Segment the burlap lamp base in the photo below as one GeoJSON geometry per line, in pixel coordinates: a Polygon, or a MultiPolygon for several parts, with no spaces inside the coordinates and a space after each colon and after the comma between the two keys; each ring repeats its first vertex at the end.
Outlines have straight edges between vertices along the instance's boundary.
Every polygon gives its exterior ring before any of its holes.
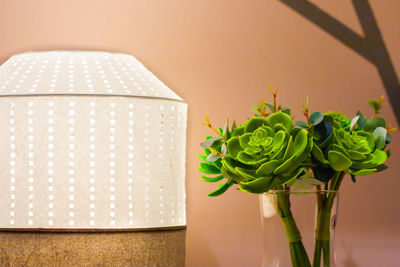
{"type": "Polygon", "coordinates": [[[116,231],[110,232],[59,232],[55,231],[47,232],[37,232],[33,231],[27,232],[16,232],[6,231],[0,232],[0,266],[184,266],[185,262],[185,241],[186,229],[174,229],[172,230],[144,231],[120,232],[116,231]]]}

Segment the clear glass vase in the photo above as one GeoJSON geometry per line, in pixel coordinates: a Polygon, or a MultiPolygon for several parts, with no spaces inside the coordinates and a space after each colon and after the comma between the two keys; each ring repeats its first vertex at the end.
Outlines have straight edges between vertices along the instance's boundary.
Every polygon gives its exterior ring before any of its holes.
{"type": "Polygon", "coordinates": [[[298,191],[272,190],[260,196],[260,201],[263,241],[263,267],[305,267],[309,266],[316,267],[335,267],[335,254],[334,237],[337,220],[338,202],[338,191],[298,191]]]}

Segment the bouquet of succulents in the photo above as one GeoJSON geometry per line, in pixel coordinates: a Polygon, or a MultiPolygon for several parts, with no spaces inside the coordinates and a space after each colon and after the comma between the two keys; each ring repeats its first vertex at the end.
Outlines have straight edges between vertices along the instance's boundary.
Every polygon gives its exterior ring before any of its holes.
{"type": "Polygon", "coordinates": [[[200,144],[204,149],[204,154],[197,155],[202,159],[199,170],[208,175],[200,177],[207,182],[216,182],[223,181],[214,192],[210,193],[212,197],[220,195],[236,183],[239,190],[253,194],[260,194],[273,190],[277,190],[279,205],[277,212],[281,218],[288,238],[292,265],[296,267],[306,267],[311,265],[290,209],[290,200],[287,191],[313,188],[317,191],[330,190],[323,194],[317,194],[318,203],[313,266],[320,266],[321,259],[325,267],[329,266],[330,258],[330,217],[335,196],[346,173],[356,182],[356,176],[364,176],[387,169],[385,162],[391,153],[385,148],[391,141],[390,132],[395,130],[378,115],[382,107],[383,96],[377,101],[372,99],[368,102],[374,111],[372,117],[368,119],[358,111],[356,116],[350,119],[338,112],[314,112],[309,115],[309,102],[308,97],[303,112],[306,120],[294,122],[289,108],[277,104],[277,89],[274,93],[270,88],[273,98],[273,103],[262,102],[251,107],[255,115],[239,126],[234,120],[231,126],[227,123],[223,128],[216,129],[212,126],[208,117],[202,123],[214,131],[216,136],[209,136],[200,144]]]}

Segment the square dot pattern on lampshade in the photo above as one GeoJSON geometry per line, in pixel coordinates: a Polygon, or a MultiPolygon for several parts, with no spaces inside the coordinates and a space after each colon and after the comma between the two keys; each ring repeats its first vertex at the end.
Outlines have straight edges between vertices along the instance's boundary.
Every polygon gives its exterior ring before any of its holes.
{"type": "Polygon", "coordinates": [[[100,52],[63,51],[25,53],[13,56],[0,67],[0,200],[0,228],[7,229],[139,229],[182,226],[186,225],[185,202],[185,165],[187,104],[149,71],[133,56],[123,54],[100,52]]]}

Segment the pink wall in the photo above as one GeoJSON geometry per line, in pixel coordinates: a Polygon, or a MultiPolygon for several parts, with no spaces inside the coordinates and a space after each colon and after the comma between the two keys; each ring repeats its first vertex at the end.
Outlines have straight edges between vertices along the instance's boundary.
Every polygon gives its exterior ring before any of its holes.
{"type": "MultiPolygon", "coordinates": [[[[22,0],[1,0],[0,5],[0,62],[4,62],[11,54],[31,50],[78,49],[117,51],[133,54],[161,79],[189,103],[187,166],[187,266],[259,266],[261,261],[260,223],[257,197],[233,190],[218,198],[211,199],[206,196],[215,186],[201,182],[197,168],[199,159],[194,155],[202,150],[198,145],[209,131],[199,123],[207,112],[214,123],[222,125],[227,116],[242,121],[250,115],[250,105],[268,97],[267,83],[281,87],[279,101],[291,106],[298,118],[306,95],[311,96],[311,109],[327,111],[332,109],[341,110],[350,116],[358,109],[369,112],[367,100],[385,93],[376,68],[364,59],[277,0],[247,1],[236,0],[168,1],[88,0],[84,1],[22,0]]],[[[400,211],[399,207],[400,169],[400,132],[393,133],[392,157],[388,162],[390,169],[384,173],[358,179],[357,185],[346,179],[342,187],[337,248],[340,266],[395,266],[400,259],[400,211]]],[[[400,4],[397,0],[370,1],[395,68],[400,76],[400,34],[398,29],[400,4]]],[[[311,1],[358,33],[362,32],[350,0],[311,1]]],[[[395,116],[388,106],[382,114],[395,124],[395,116]]]]}

